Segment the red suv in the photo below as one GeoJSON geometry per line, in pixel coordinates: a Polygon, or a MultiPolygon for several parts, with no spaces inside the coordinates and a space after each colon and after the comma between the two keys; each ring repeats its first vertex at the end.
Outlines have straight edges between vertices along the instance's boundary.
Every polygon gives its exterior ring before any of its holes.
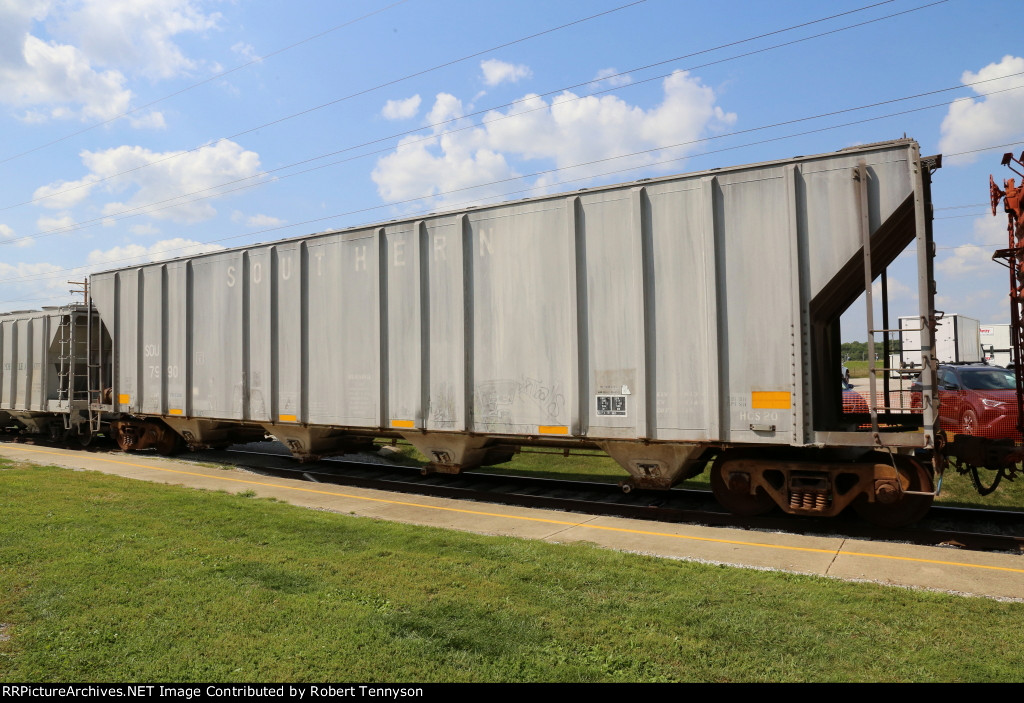
{"type": "MultiPolygon", "coordinates": [[[[1018,415],[1016,400],[1016,382],[1014,372],[1007,369],[982,365],[939,365],[937,373],[940,427],[948,432],[975,435],[998,439],[1006,438],[1019,440],[1020,436],[1016,428],[1018,415]]],[[[915,391],[913,405],[920,407],[920,385],[916,382],[910,390],[915,391]]]]}

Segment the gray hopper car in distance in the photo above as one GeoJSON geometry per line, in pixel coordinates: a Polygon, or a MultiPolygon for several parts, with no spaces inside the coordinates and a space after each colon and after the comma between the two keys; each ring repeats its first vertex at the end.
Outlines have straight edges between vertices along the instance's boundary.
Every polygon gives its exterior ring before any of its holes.
{"type": "Polygon", "coordinates": [[[272,434],[301,459],[353,451],[376,437],[404,437],[431,460],[431,471],[454,473],[508,460],[519,446],[601,447],[630,475],[623,487],[667,488],[711,466],[714,494],[731,511],[754,514],[777,506],[794,514],[833,515],[850,505],[873,521],[894,524],[916,520],[931,505],[937,465],[918,457],[935,449],[935,405],[927,358],[921,408],[910,414],[873,403],[869,414],[842,413],[838,317],[865,293],[869,309],[871,281],[906,247],[916,245],[923,340],[934,317],[931,276],[930,177],[938,159],[923,159],[914,140],[900,139],[820,155],[658,178],[325,233],[92,274],[91,303],[103,329],[93,341],[90,409],[125,447],[220,446],[272,434]]]}

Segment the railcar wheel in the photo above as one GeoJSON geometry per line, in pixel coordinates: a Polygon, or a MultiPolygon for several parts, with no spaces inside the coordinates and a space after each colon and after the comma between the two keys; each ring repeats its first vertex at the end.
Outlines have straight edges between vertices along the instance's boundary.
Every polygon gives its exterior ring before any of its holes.
{"type": "MultiPolygon", "coordinates": [[[[853,505],[857,514],[867,521],[880,527],[895,528],[910,525],[922,519],[928,511],[933,501],[933,496],[909,495],[904,494],[897,502],[885,503],[879,501],[869,502],[865,496],[861,496],[853,505]]],[[[903,456],[895,456],[896,469],[907,484],[905,490],[918,491],[934,491],[931,477],[925,468],[919,463],[903,456]]]]}
{"type": "Polygon", "coordinates": [[[730,487],[726,474],[728,470],[730,462],[719,459],[712,466],[710,480],[712,491],[716,500],[727,510],[731,513],[742,516],[754,516],[764,514],[772,510],[775,506],[774,500],[760,489],[752,496],[749,492],[749,488],[730,487]]]}

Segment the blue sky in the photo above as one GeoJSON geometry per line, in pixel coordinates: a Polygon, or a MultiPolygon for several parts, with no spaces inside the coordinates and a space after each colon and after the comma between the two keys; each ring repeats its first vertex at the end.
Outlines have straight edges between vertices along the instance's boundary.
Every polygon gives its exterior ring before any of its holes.
{"type": "MultiPolygon", "coordinates": [[[[850,145],[908,136],[918,139],[925,154],[945,153],[944,167],[934,177],[937,307],[992,323],[1008,321],[1007,273],[990,259],[993,249],[1005,246],[1005,219],[988,214],[987,175],[1012,176],[998,164],[1003,152],[1024,149],[1024,74],[1024,47],[1014,38],[1020,1],[734,1],[728,4],[673,0],[536,1],[382,0],[263,2],[196,0],[0,0],[0,311],[70,302],[67,280],[121,265],[390,219],[439,208],[491,202],[645,177],[832,151],[850,145]],[[781,123],[957,87],[938,93],[789,124],[781,123]]],[[[890,270],[893,314],[911,312],[915,275],[908,255],[890,270]]],[[[863,339],[863,333],[844,328],[843,339],[863,339]]]]}

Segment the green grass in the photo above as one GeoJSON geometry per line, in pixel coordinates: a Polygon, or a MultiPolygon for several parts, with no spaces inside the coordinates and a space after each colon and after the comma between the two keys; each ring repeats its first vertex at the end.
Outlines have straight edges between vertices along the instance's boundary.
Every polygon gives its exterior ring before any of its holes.
{"type": "MultiPolygon", "coordinates": [[[[574,450],[567,456],[558,450],[523,448],[510,461],[493,466],[482,467],[475,471],[501,475],[524,475],[543,478],[611,483],[615,483],[629,478],[629,474],[615,461],[598,450],[574,450]]],[[[395,446],[401,451],[399,462],[409,465],[423,466],[428,463],[426,458],[407,442],[399,441],[395,446]]],[[[684,487],[709,488],[709,477],[705,473],[679,484],[684,487]]]]}
{"type": "MultiPolygon", "coordinates": [[[[1024,474],[1019,475],[1014,481],[1003,480],[994,492],[986,496],[980,496],[974,486],[969,474],[959,475],[951,463],[943,476],[942,493],[936,501],[941,504],[957,506],[1024,510],[1024,474]]],[[[980,474],[983,485],[990,485],[994,477],[994,473],[983,469],[980,474]]]]}
{"type": "Polygon", "coordinates": [[[0,463],[0,625],[9,638],[0,642],[0,681],[26,681],[1020,681],[1024,649],[1024,604],[651,558],[596,548],[466,534],[317,511],[250,497],[153,484],[100,474],[0,463]]]}
{"type": "MultiPolygon", "coordinates": [[[[851,378],[868,378],[868,361],[864,360],[865,361],[850,361],[844,362],[845,366],[849,369],[851,378]]],[[[880,361],[878,365],[884,365],[880,361]]]]}

